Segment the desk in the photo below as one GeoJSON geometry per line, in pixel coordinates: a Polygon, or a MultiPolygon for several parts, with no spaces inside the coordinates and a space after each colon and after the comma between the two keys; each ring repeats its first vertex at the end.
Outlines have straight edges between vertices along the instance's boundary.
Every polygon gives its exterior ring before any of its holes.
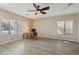
{"type": "Polygon", "coordinates": [[[31,33],[24,33],[23,35],[23,39],[31,38],[31,33]]]}

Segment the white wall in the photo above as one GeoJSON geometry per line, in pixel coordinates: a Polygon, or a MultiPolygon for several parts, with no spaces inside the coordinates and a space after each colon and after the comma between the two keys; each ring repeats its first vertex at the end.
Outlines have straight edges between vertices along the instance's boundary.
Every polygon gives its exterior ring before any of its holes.
{"type": "Polygon", "coordinates": [[[57,16],[45,18],[40,18],[34,21],[33,26],[35,29],[36,27],[39,37],[41,37],[54,38],[59,39],[73,41],[78,41],[78,16],[77,18],[78,14],[74,13],[76,14],[62,15],[64,16],[57,16]],[[74,22],[73,26],[74,24],[73,34],[71,35],[58,35],[57,32],[57,21],[61,21],[59,20],[73,20],[74,22]]]}
{"type": "MultiPolygon", "coordinates": [[[[28,25],[31,29],[32,25],[32,19],[18,15],[4,10],[0,10],[0,17],[4,17],[12,19],[17,20],[28,23],[28,25]]],[[[0,44],[1,44],[12,41],[20,39],[22,39],[22,35],[1,35],[0,33],[0,44]]]]}

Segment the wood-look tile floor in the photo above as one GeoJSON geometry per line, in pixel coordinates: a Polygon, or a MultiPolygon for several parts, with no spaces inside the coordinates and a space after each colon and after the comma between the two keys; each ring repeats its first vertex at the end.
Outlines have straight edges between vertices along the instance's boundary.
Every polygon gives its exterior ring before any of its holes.
{"type": "Polygon", "coordinates": [[[79,43],[64,41],[63,41],[52,39],[47,39],[41,38],[37,40],[33,40],[35,41],[29,39],[25,39],[14,41],[9,43],[3,44],[0,45],[0,55],[78,55],[79,53],[79,43]]]}

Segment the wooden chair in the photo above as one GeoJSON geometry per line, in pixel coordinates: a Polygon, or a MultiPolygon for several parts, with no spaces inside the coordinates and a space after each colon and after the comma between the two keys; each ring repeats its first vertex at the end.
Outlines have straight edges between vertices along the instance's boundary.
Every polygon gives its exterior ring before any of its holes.
{"type": "Polygon", "coordinates": [[[36,30],[36,29],[32,29],[31,33],[31,37],[34,41],[35,38],[36,40],[38,36],[36,30]]]}

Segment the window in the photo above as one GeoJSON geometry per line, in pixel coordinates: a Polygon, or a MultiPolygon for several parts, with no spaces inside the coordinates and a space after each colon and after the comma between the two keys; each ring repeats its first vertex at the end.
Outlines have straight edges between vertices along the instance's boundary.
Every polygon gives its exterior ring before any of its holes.
{"type": "Polygon", "coordinates": [[[10,20],[10,34],[17,34],[18,26],[17,27],[17,22],[14,20],[10,20]]]}
{"type": "Polygon", "coordinates": [[[22,34],[28,30],[28,28],[27,30],[28,24],[26,22],[18,21],[16,20],[3,17],[4,18],[0,18],[0,34],[6,34],[13,35],[18,34],[22,34]]]}
{"type": "Polygon", "coordinates": [[[73,32],[73,21],[65,21],[65,34],[72,34],[73,32]]]}
{"type": "Polygon", "coordinates": [[[1,23],[1,34],[9,34],[9,32],[10,34],[9,29],[10,31],[9,26],[10,28],[9,24],[9,20],[5,18],[2,18],[1,23]]]}
{"type": "Polygon", "coordinates": [[[73,21],[58,21],[57,24],[57,33],[60,34],[73,34],[73,21]]]}
{"type": "Polygon", "coordinates": [[[58,21],[57,24],[57,30],[58,34],[64,34],[64,21],[58,21]]]}

